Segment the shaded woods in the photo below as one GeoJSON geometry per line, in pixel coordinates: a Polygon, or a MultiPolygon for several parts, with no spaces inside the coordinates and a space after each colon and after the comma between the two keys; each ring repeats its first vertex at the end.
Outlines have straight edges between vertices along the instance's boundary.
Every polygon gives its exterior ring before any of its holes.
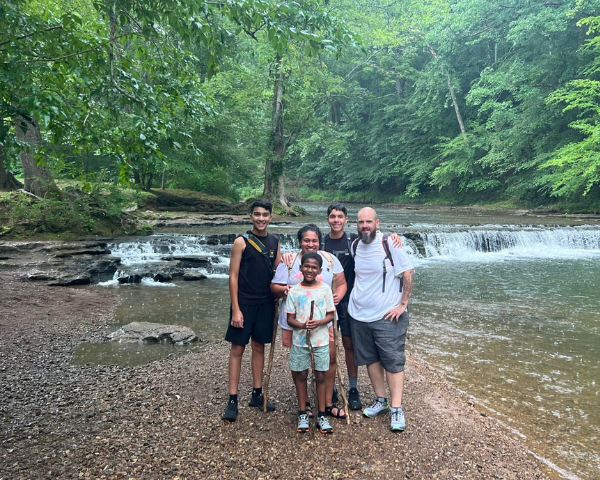
{"type": "Polygon", "coordinates": [[[554,2],[466,0],[462,1],[302,0],[298,2],[245,1],[161,3],[150,9],[137,0],[94,2],[18,0],[0,3],[0,188],[23,188],[39,197],[60,197],[55,181],[59,179],[139,185],[139,189],[187,189],[239,200],[265,194],[290,212],[289,197],[297,198],[464,203],[481,202],[550,207],[565,211],[600,211],[600,152],[597,141],[600,106],[598,75],[598,0],[554,2]]]}

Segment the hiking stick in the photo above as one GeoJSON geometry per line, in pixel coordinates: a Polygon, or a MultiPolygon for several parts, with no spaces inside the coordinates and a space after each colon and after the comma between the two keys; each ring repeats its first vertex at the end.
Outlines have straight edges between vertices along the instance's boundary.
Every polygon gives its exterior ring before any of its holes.
{"type": "Polygon", "coordinates": [[[279,309],[279,300],[276,305],[275,310],[272,341],[270,348],[269,360],[263,388],[263,412],[266,413],[267,411],[267,404],[269,389],[269,384],[273,362],[275,344],[277,332],[278,325],[279,309]]]}
{"type": "MultiPolygon", "coordinates": [[[[350,423],[349,406],[342,372],[340,364],[341,353],[340,344],[340,334],[338,330],[338,320],[337,309],[334,313],[333,330],[334,328],[334,344],[336,351],[336,370],[338,379],[339,379],[341,395],[344,402],[344,409],[348,426],[350,423]]],[[[332,292],[336,287],[336,281],[335,276],[332,281],[332,292]]]]}
{"type": "MultiPolygon", "coordinates": [[[[313,374],[313,393],[315,401],[318,407],[318,399],[316,382],[316,378],[315,374],[316,370],[314,354],[312,343],[310,339],[310,331],[307,331],[307,335],[306,337],[310,352],[312,370],[313,374]]],[[[315,303],[313,299],[311,302],[311,308],[310,313],[309,320],[312,320],[314,315],[314,305],[315,303]]]]}

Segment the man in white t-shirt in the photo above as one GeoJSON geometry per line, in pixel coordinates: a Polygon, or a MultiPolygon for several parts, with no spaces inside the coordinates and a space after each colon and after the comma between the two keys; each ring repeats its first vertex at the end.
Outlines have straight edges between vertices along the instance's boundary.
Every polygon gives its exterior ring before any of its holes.
{"type": "Polygon", "coordinates": [[[363,410],[363,414],[368,417],[376,416],[391,409],[391,421],[390,428],[395,431],[405,430],[405,418],[401,407],[403,390],[405,355],[405,340],[409,322],[407,307],[413,288],[413,268],[408,256],[399,248],[395,248],[390,241],[384,249],[384,242],[388,241],[378,229],[379,223],[375,210],[369,207],[359,210],[357,225],[360,238],[353,248],[355,255],[355,283],[350,297],[348,310],[352,319],[351,323],[356,365],[366,365],[376,397],[372,405],[363,410]],[[386,396],[385,382],[386,378],[391,396],[391,405],[386,396]]]}

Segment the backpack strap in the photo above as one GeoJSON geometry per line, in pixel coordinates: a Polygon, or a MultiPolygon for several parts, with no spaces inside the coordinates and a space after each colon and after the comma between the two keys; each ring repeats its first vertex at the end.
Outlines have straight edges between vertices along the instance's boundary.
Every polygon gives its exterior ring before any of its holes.
{"type": "Polygon", "coordinates": [[[333,256],[331,253],[324,251],[320,251],[320,254],[325,257],[326,261],[327,259],[328,267],[332,273],[333,275],[333,269],[334,263],[333,256]]]}
{"type": "MultiPolygon", "coordinates": [[[[388,239],[391,234],[389,233],[384,233],[382,239],[382,245],[386,256],[383,261],[383,284],[382,291],[385,292],[385,278],[387,273],[387,269],[385,263],[385,259],[388,259],[390,262],[392,267],[394,267],[394,263],[389,244],[388,239]]],[[[400,277],[399,287],[399,291],[402,291],[403,287],[403,279],[404,278],[400,277]]]]}
{"type": "Polygon", "coordinates": [[[289,284],[289,280],[293,266],[295,263],[299,255],[299,253],[296,253],[296,254],[290,263],[286,265],[288,272],[288,286],[289,284]]]}
{"type": "Polygon", "coordinates": [[[388,239],[389,238],[391,234],[389,233],[384,233],[382,239],[382,244],[386,257],[390,262],[392,266],[394,266],[393,257],[392,259],[391,251],[389,246],[388,239]]]}
{"type": "Polygon", "coordinates": [[[264,244],[253,234],[248,232],[241,235],[247,242],[249,244],[256,249],[267,262],[271,270],[273,270],[273,263],[269,255],[268,250],[264,244]]]}
{"type": "Polygon", "coordinates": [[[350,251],[352,255],[353,259],[356,255],[356,254],[358,243],[360,239],[361,238],[356,238],[352,243],[350,247],[350,251]]]}
{"type": "Polygon", "coordinates": [[[344,232],[345,236],[346,236],[347,246],[348,251],[350,254],[352,247],[352,243],[351,235],[347,235],[349,234],[346,232],[344,232]]]}
{"type": "Polygon", "coordinates": [[[322,234],[320,240],[319,250],[324,251],[325,249],[326,237],[328,237],[324,234],[322,234]]]}

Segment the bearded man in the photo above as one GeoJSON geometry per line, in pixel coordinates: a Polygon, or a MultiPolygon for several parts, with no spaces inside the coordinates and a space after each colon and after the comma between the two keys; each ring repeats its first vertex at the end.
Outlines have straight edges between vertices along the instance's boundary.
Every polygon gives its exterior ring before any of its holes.
{"type": "Polygon", "coordinates": [[[376,397],[372,405],[363,410],[363,414],[368,417],[374,417],[385,412],[391,411],[390,429],[394,431],[404,431],[405,421],[402,405],[405,359],[405,341],[409,322],[407,306],[414,286],[413,277],[414,272],[409,257],[400,249],[387,242],[387,237],[378,231],[379,220],[374,209],[366,207],[358,212],[357,228],[360,238],[353,248],[355,256],[355,283],[349,301],[348,311],[350,315],[356,365],[366,365],[376,397]],[[385,384],[386,379],[390,392],[391,400],[387,399],[385,384]]]}

